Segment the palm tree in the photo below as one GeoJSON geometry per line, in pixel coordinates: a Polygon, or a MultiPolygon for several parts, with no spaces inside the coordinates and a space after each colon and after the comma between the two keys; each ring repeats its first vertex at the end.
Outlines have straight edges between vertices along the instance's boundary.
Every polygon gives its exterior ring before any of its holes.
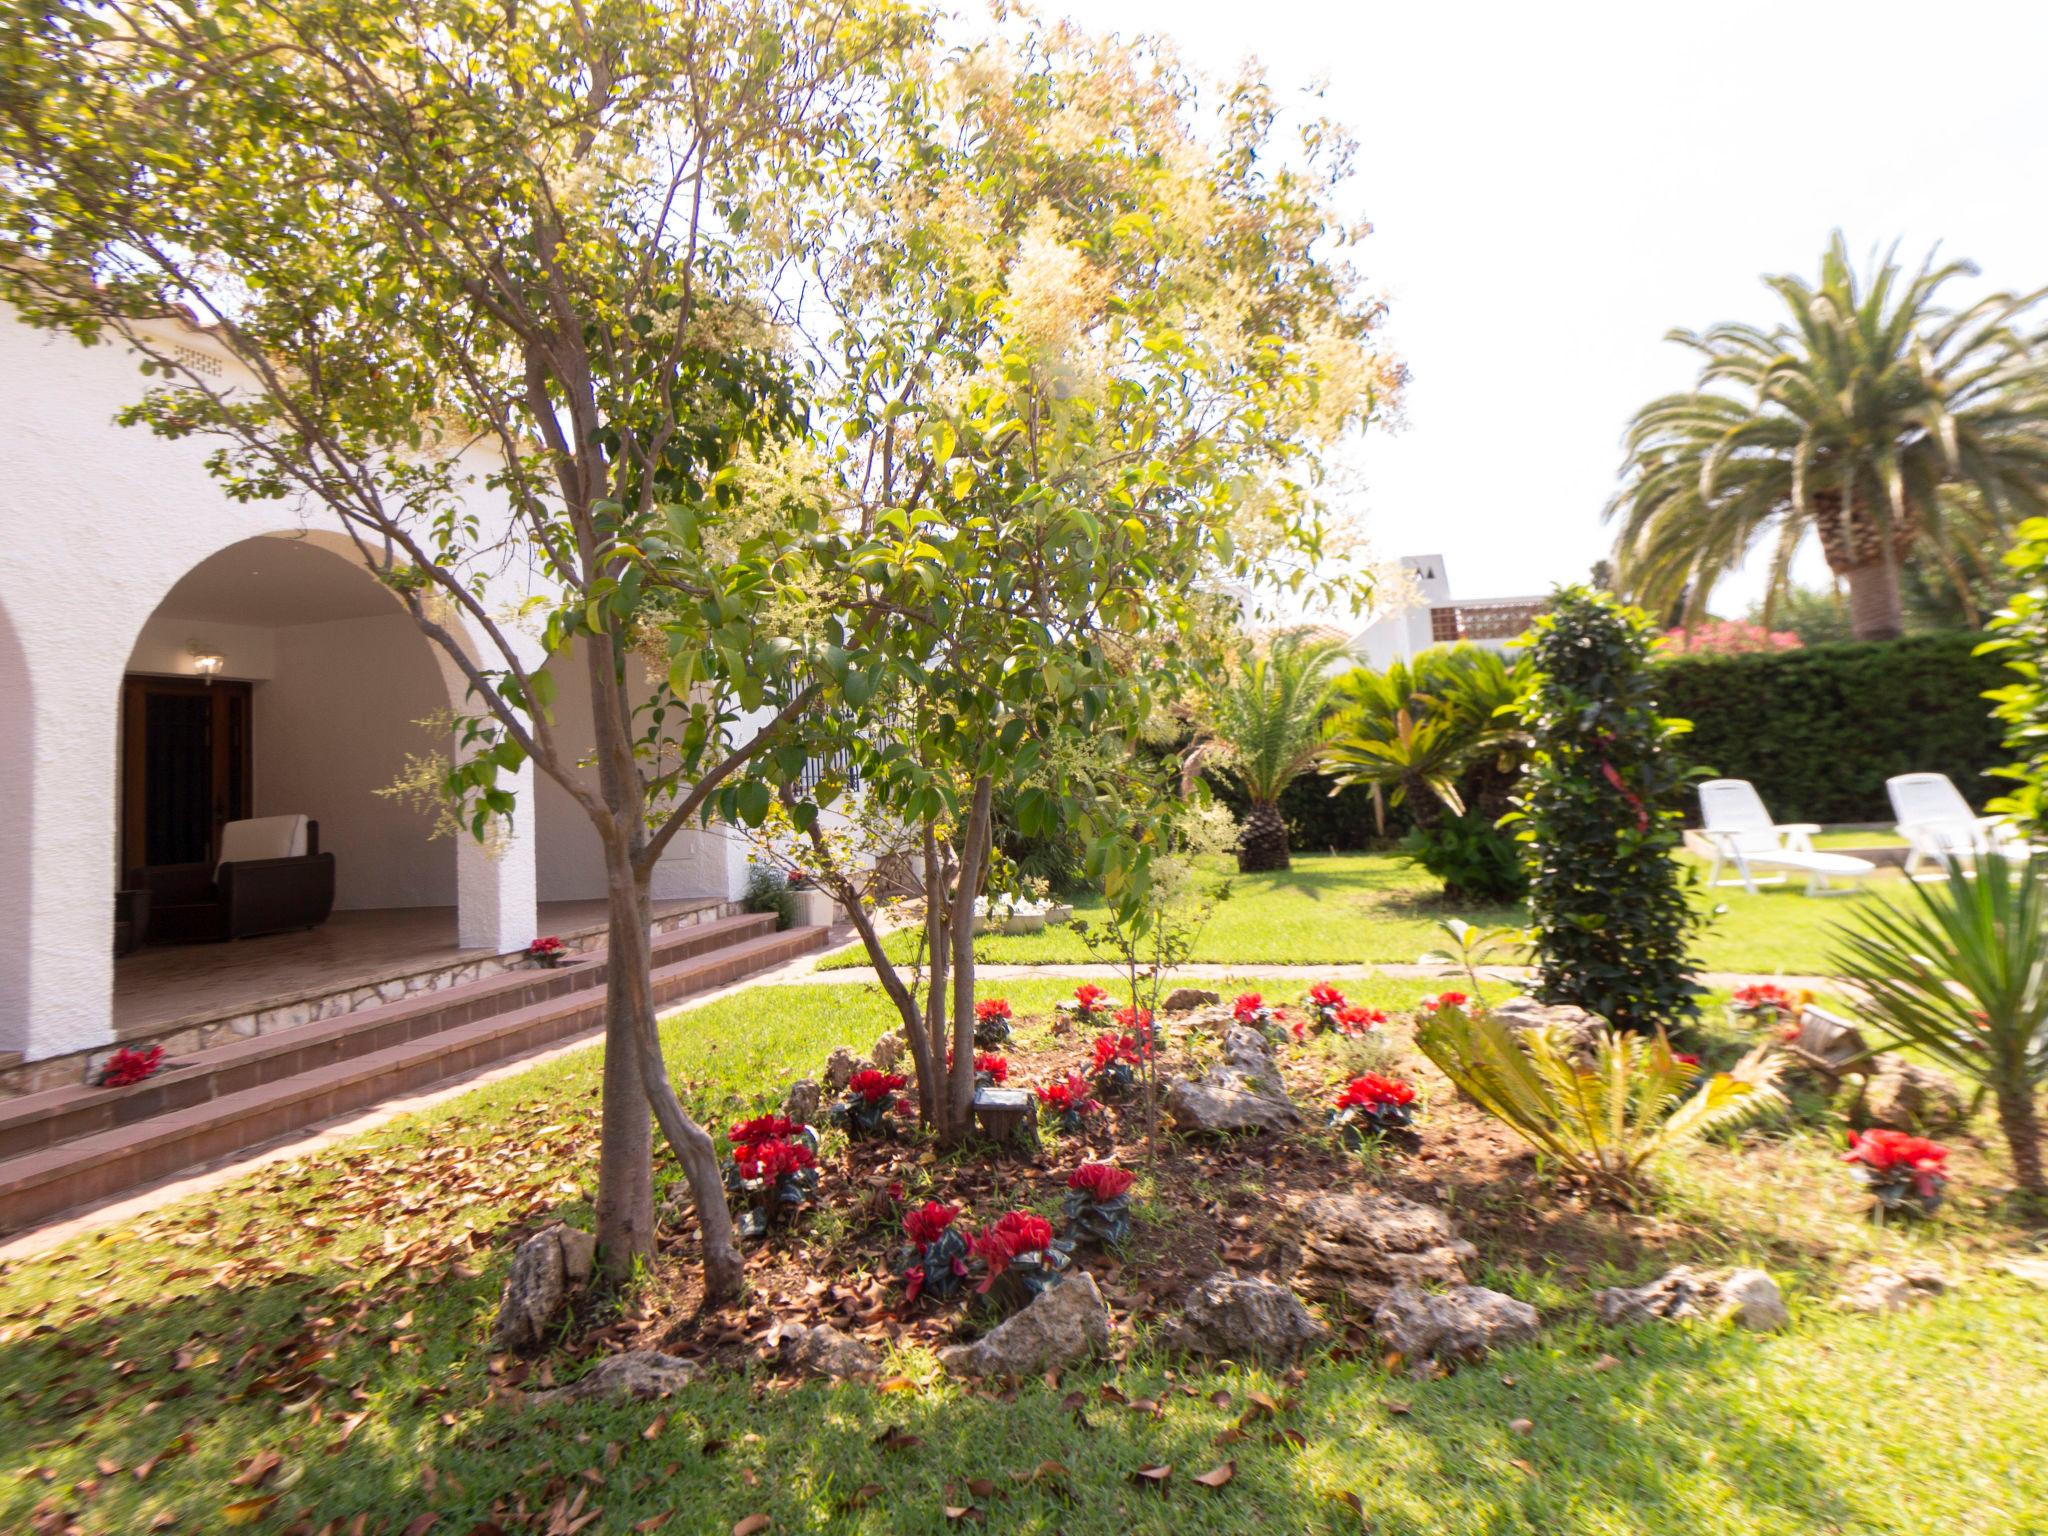
{"type": "Polygon", "coordinates": [[[1407,805],[1416,825],[1431,828],[1445,811],[1461,817],[1468,809],[1464,788],[1471,788],[1471,808],[1495,819],[1506,811],[1524,737],[1513,718],[1500,712],[1519,696],[1520,674],[1495,653],[1477,645],[1461,644],[1425,649],[1410,663],[1396,661],[1380,672],[1360,667],[1337,680],[1337,711],[1329,727],[1325,765],[1340,785],[1360,783],[1373,787],[1376,801],[1407,805]]]}
{"type": "Polygon", "coordinates": [[[1250,803],[1238,844],[1239,870],[1247,873],[1289,868],[1289,834],[1277,803],[1294,780],[1316,766],[1323,749],[1322,724],[1334,687],[1333,664],[1347,653],[1344,645],[1307,631],[1290,631],[1242,648],[1199,702],[1200,733],[1183,766],[1187,776],[1213,767],[1235,780],[1250,803]]]}
{"type": "Polygon", "coordinates": [[[1939,289],[1974,266],[1929,260],[1908,280],[1889,254],[1867,281],[1858,281],[1838,231],[1824,257],[1817,287],[1794,275],[1766,278],[1790,317],[1771,330],[1738,324],[1668,334],[1706,359],[1694,390],[1653,401],[1634,418],[1628,433],[1624,484],[1605,514],[1622,519],[1615,555],[1626,590],[1654,611],[1690,587],[1689,618],[1702,615],[1714,580],[1772,532],[1771,593],[1786,589],[1793,554],[1809,532],[1818,537],[1829,566],[1848,588],[1854,633],[1858,639],[1891,638],[1901,631],[1900,563],[1919,550],[1931,556],[1951,581],[1962,583],[1987,530],[2042,511],[2048,484],[2048,378],[2041,333],[2023,328],[2044,292],[1992,295],[1956,312],[1936,304],[1939,289]],[[1943,486],[1974,489],[1975,517],[1935,517],[1936,500],[1943,486]]]}

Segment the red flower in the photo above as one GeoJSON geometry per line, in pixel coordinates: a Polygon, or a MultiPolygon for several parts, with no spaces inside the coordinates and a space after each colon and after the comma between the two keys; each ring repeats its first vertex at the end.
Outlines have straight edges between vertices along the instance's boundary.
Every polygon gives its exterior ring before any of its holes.
{"type": "Polygon", "coordinates": [[[994,1019],[1009,1021],[1012,1017],[1012,1009],[1005,999],[997,997],[978,1001],[975,1006],[975,1014],[978,1021],[988,1021],[994,1019]]]}
{"type": "Polygon", "coordinates": [[[1688,1053],[1673,1053],[1673,1061],[1696,1068],[1700,1067],[1700,1059],[1696,1054],[1688,1053]]]}
{"type": "Polygon", "coordinates": [[[1153,1054],[1150,1041],[1129,1035],[1115,1036],[1106,1033],[1097,1036],[1094,1042],[1094,1071],[1099,1074],[1115,1063],[1121,1061],[1135,1066],[1153,1054]]]}
{"type": "Polygon", "coordinates": [[[1357,1005],[1343,1007],[1338,1015],[1338,1026],[1341,1032],[1348,1034],[1359,1033],[1387,1022],[1384,1011],[1357,1005]]]}
{"type": "Polygon", "coordinates": [[[107,1059],[100,1072],[99,1080],[102,1086],[125,1086],[142,1081],[158,1072],[164,1057],[162,1045],[154,1045],[140,1052],[126,1047],[119,1048],[107,1059]]]}
{"type": "Polygon", "coordinates": [[[1859,1133],[1851,1133],[1844,1161],[1861,1163],[1875,1173],[1909,1174],[1920,1196],[1932,1198],[1946,1179],[1947,1148],[1926,1138],[1888,1129],[1873,1128],[1859,1133]]]}
{"type": "Polygon", "coordinates": [[[1423,998],[1419,1006],[1424,1013],[1433,1013],[1440,1007],[1466,1007],[1470,1001],[1467,995],[1456,991],[1448,991],[1437,995],[1423,998]]]}
{"type": "Polygon", "coordinates": [[[1411,1104],[1416,1098],[1416,1090],[1404,1082],[1383,1077],[1376,1074],[1367,1074],[1352,1080],[1336,1100],[1336,1108],[1340,1109],[1355,1107],[1374,1108],[1390,1105],[1397,1106],[1411,1104]]]}
{"type": "Polygon", "coordinates": [[[1744,986],[1735,990],[1733,997],[1734,1002],[1739,1008],[1758,1009],[1767,1007],[1786,1008],[1791,1004],[1791,996],[1782,988],[1772,983],[1758,983],[1744,986]]]}
{"type": "Polygon", "coordinates": [[[562,953],[566,947],[559,937],[548,936],[534,939],[528,946],[528,954],[532,956],[548,956],[562,953]]]}
{"type": "Polygon", "coordinates": [[[1057,1112],[1090,1113],[1099,1107],[1089,1094],[1087,1081],[1076,1073],[1069,1073],[1065,1079],[1037,1087],[1035,1091],[1040,1101],[1057,1112]]]}
{"type": "Polygon", "coordinates": [[[1102,988],[1092,983],[1083,983],[1076,987],[1074,996],[1077,1007],[1082,1013],[1091,1013],[1108,998],[1108,993],[1102,988]]]}
{"type": "Polygon", "coordinates": [[[871,1068],[854,1073],[848,1083],[849,1090],[869,1104],[873,1104],[902,1088],[907,1081],[901,1074],[887,1073],[871,1068]]]}
{"type": "Polygon", "coordinates": [[[757,1144],[770,1140],[788,1140],[800,1134],[806,1127],[801,1123],[779,1114],[768,1114],[734,1124],[729,1131],[729,1139],[735,1148],[757,1144]]]}
{"type": "Polygon", "coordinates": [[[1306,1042],[1306,1021],[1295,1021],[1291,1027],[1291,1032],[1297,1042],[1306,1042]]]}
{"type": "Polygon", "coordinates": [[[771,1139],[735,1151],[735,1166],[741,1177],[748,1180],[763,1179],[772,1182],[813,1165],[815,1158],[807,1144],[771,1139]]]}
{"type": "Polygon", "coordinates": [[[1105,1203],[1121,1196],[1129,1189],[1134,1181],[1134,1175],[1126,1170],[1102,1163],[1090,1162],[1078,1166],[1068,1180],[1068,1188],[1086,1192],[1091,1199],[1099,1203],[1105,1203]]]}
{"type": "Polygon", "coordinates": [[[1016,1258],[1027,1253],[1041,1252],[1051,1244],[1053,1234],[1050,1223],[1044,1218],[1028,1212],[1012,1211],[984,1230],[972,1243],[973,1253],[984,1262],[987,1272],[976,1291],[985,1293],[1016,1258]]]}
{"type": "Polygon", "coordinates": [[[1332,984],[1325,982],[1313,985],[1309,990],[1307,1000],[1314,1007],[1341,1010],[1346,1007],[1346,1000],[1343,994],[1332,984]]]}
{"type": "Polygon", "coordinates": [[[1149,1032],[1153,1021],[1152,1010],[1131,1006],[1127,1006],[1117,1011],[1114,1017],[1114,1022],[1120,1029],[1149,1032]]]}
{"type": "Polygon", "coordinates": [[[929,1200],[924,1206],[905,1215],[902,1221],[903,1230],[910,1241],[921,1249],[936,1241],[953,1223],[960,1213],[959,1208],[929,1200]]]}
{"type": "Polygon", "coordinates": [[[1009,1068],[1006,1058],[999,1054],[989,1053],[977,1053],[974,1059],[976,1073],[984,1073],[989,1076],[993,1083],[1000,1085],[1006,1082],[1009,1068]]]}
{"type": "Polygon", "coordinates": [[[1234,1018],[1241,1024],[1255,1025],[1260,1017],[1266,1010],[1262,994],[1250,991],[1237,997],[1233,1005],[1234,1018]]]}

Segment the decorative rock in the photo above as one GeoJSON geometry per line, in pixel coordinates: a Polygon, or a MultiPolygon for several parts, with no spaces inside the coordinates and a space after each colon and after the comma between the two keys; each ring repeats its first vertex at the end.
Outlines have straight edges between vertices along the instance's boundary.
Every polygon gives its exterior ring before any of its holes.
{"type": "Polygon", "coordinates": [[[1472,1245],[1458,1238],[1448,1217],[1440,1209],[1392,1195],[1335,1194],[1317,1197],[1305,1207],[1301,1278],[1310,1295],[1345,1298],[1363,1307],[1377,1306],[1396,1285],[1423,1283],[1454,1285],[1464,1282],[1463,1262],[1477,1257],[1472,1245]]]}
{"type": "Polygon", "coordinates": [[[2043,1288],[2048,1288],[2048,1258],[2036,1257],[2020,1257],[2003,1260],[1999,1267],[2017,1278],[2043,1288]]]}
{"type": "Polygon", "coordinates": [[[824,1083],[827,1091],[836,1094],[844,1092],[854,1072],[860,1069],[860,1063],[845,1046],[833,1049],[824,1070],[824,1083]]]}
{"type": "Polygon", "coordinates": [[[1178,1080],[1169,1086],[1166,1097],[1167,1109],[1181,1130],[1198,1134],[1226,1134],[1251,1131],[1287,1132],[1301,1128],[1306,1121],[1287,1093],[1269,1048],[1258,1032],[1233,1025],[1225,1029],[1225,1061],[1197,1080],[1178,1080]]]}
{"type": "Polygon", "coordinates": [[[594,1236],[557,1222],[526,1239],[516,1251],[503,1288],[493,1335],[493,1347],[502,1350],[526,1350],[539,1344],[565,1304],[571,1288],[586,1282],[592,1273],[596,1243],[594,1236]]]}
{"type": "Polygon", "coordinates": [[[777,1323],[770,1328],[765,1342],[777,1351],[781,1363],[809,1374],[838,1379],[873,1376],[881,1367],[881,1357],[873,1348],[827,1324],[809,1327],[794,1323],[777,1323]]]}
{"type": "Polygon", "coordinates": [[[1472,1360],[1491,1349],[1534,1338],[1540,1330],[1541,1316],[1533,1307],[1503,1293],[1472,1285],[1458,1285],[1438,1294],[1413,1284],[1403,1283],[1395,1287],[1374,1313],[1374,1329],[1388,1346],[1412,1362],[1472,1360]]]}
{"type": "Polygon", "coordinates": [[[1917,1134],[1931,1134],[1954,1131],[1968,1119],[1967,1100],[1952,1078],[1937,1069],[1904,1060],[1893,1053],[1881,1054],[1863,1090],[1862,1113],[1871,1125],[1917,1134]]]}
{"type": "Polygon", "coordinates": [[[1076,1271],[1040,1293],[1027,1306],[976,1342],[941,1349],[938,1360],[949,1374],[957,1376],[1022,1378],[1064,1366],[1107,1348],[1111,1324],[1109,1309],[1091,1275],[1076,1271]]]}
{"type": "Polygon", "coordinates": [[[1183,1297],[1183,1317],[1164,1333],[1164,1347],[1214,1358],[1253,1359],[1269,1363],[1288,1363],[1328,1338],[1330,1330],[1312,1316],[1288,1287],[1266,1278],[1214,1273],[1197,1282],[1183,1297]]]}
{"type": "Polygon", "coordinates": [[[787,1095],[784,1112],[787,1118],[808,1125],[815,1125],[819,1119],[822,1103],[822,1094],[817,1082],[810,1079],[801,1079],[792,1084],[787,1095]]]}
{"type": "Polygon", "coordinates": [[[1578,1006],[1559,1004],[1546,1005],[1529,996],[1523,995],[1509,999],[1492,1009],[1493,1017],[1514,1031],[1550,1028],[1561,1037],[1576,1064],[1591,1064],[1607,1024],[1598,1016],[1578,1006]]]}
{"type": "Polygon", "coordinates": [[[903,1035],[899,1031],[887,1033],[878,1038],[872,1052],[872,1064],[878,1071],[892,1072],[900,1060],[906,1047],[903,1035]]]}
{"type": "Polygon", "coordinates": [[[1616,1287],[1599,1292],[1594,1299],[1602,1323],[1612,1326],[1654,1319],[1675,1320],[1706,1316],[1757,1331],[1768,1331],[1785,1326],[1790,1317],[1777,1283],[1761,1270],[1740,1269],[1723,1276],[1679,1266],[1653,1282],[1634,1288],[1616,1287]]]}
{"type": "Polygon", "coordinates": [[[1838,1297],[1835,1304],[1841,1310],[1865,1313],[1887,1313],[1907,1310],[1918,1302],[1932,1299],[1947,1289],[1946,1277],[1933,1265],[1915,1264],[1908,1267],[1905,1273],[1881,1266],[1868,1269],[1857,1286],[1838,1297]]]}
{"type": "Polygon", "coordinates": [[[1220,995],[1214,991],[1196,988],[1179,988],[1170,993],[1162,1005],[1162,1012],[1175,1013],[1191,1011],[1197,1008],[1215,1005],[1220,1002],[1220,995]]]}
{"type": "Polygon", "coordinates": [[[618,1396],[643,1400],[667,1395],[694,1382],[701,1368],[697,1362],[652,1351],[636,1351],[608,1357],[584,1377],[564,1388],[528,1394],[528,1401],[535,1405],[573,1402],[600,1396],[618,1396]]]}
{"type": "Polygon", "coordinates": [[[1716,1312],[1717,1321],[1731,1321],[1751,1331],[1773,1331],[1789,1325],[1790,1316],[1778,1284],[1767,1274],[1757,1269],[1739,1269],[1728,1275],[1720,1284],[1720,1304],[1716,1312]]]}

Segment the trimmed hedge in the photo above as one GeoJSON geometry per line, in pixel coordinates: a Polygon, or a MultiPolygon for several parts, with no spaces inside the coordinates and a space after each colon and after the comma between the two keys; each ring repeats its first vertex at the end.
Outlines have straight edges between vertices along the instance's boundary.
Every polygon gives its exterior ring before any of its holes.
{"type": "MultiPolygon", "coordinates": [[[[1892,818],[1884,781],[1894,774],[1921,771],[1945,772],[1976,807],[2001,790],[1984,772],[2008,758],[1984,693],[2004,682],[1998,658],[1972,656],[1984,635],[1941,631],[1888,642],[1835,644],[1779,653],[1672,657],[1655,663],[1662,712],[1693,722],[1680,750],[1709,776],[1753,781],[1772,815],[1781,821],[1866,822],[1892,818]]],[[[1695,797],[1687,819],[1698,821],[1695,797]]]]}

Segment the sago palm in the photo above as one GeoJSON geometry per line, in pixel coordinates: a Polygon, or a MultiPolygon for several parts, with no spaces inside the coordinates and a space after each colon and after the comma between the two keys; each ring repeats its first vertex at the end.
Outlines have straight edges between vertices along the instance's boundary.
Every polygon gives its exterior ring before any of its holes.
{"type": "Polygon", "coordinates": [[[1977,856],[1973,873],[1952,862],[1946,881],[1913,886],[1917,901],[1906,909],[1874,906],[1840,936],[1839,969],[1869,996],[1865,1016],[1893,1047],[1911,1046],[1990,1091],[2012,1157],[2016,1181],[2031,1197],[2045,1195],[2037,1096],[2048,1075],[2048,854],[2012,861],[1995,852],[1977,856]]]}
{"type": "Polygon", "coordinates": [[[1383,670],[1357,668],[1338,679],[1323,768],[1341,784],[1366,783],[1393,805],[1405,803],[1418,826],[1434,825],[1442,811],[1461,816],[1468,810],[1462,786],[1472,780],[1474,808],[1497,818],[1505,809],[1522,738],[1518,723],[1499,712],[1518,697],[1520,676],[1495,653],[1477,645],[1463,644],[1428,649],[1409,662],[1395,661],[1383,670]]]}
{"type": "Polygon", "coordinates": [[[1696,388],[1653,401],[1635,417],[1628,432],[1624,484],[1606,513],[1621,520],[1616,549],[1620,580],[1631,595],[1656,610],[1687,596],[1690,618],[1702,614],[1714,580],[1771,537],[1770,591],[1784,590],[1795,550],[1810,533],[1848,590],[1854,632],[1858,639],[1888,638],[1901,632],[1900,563],[1922,553],[1960,583],[1982,547],[1985,522],[2001,527],[2042,509],[2048,489],[2048,367],[2030,313],[2044,293],[1991,295],[1956,311],[1936,302],[1945,284],[1976,271],[1968,263],[1927,261],[1909,278],[1888,255],[1867,281],[1858,279],[1838,231],[1824,256],[1818,285],[1792,275],[1765,279],[1789,315],[1770,330],[1736,323],[1668,335],[1705,359],[1696,388]],[[1971,488],[1975,519],[1933,515],[1943,486],[1971,488]]]}
{"type": "Polygon", "coordinates": [[[1187,760],[1188,773],[1214,768],[1236,781],[1249,803],[1238,847],[1239,870],[1246,873],[1289,868],[1289,838],[1277,803],[1289,785],[1316,765],[1323,751],[1323,721],[1334,689],[1333,665],[1347,653],[1341,644],[1294,630],[1242,650],[1200,701],[1201,732],[1187,760]]]}

